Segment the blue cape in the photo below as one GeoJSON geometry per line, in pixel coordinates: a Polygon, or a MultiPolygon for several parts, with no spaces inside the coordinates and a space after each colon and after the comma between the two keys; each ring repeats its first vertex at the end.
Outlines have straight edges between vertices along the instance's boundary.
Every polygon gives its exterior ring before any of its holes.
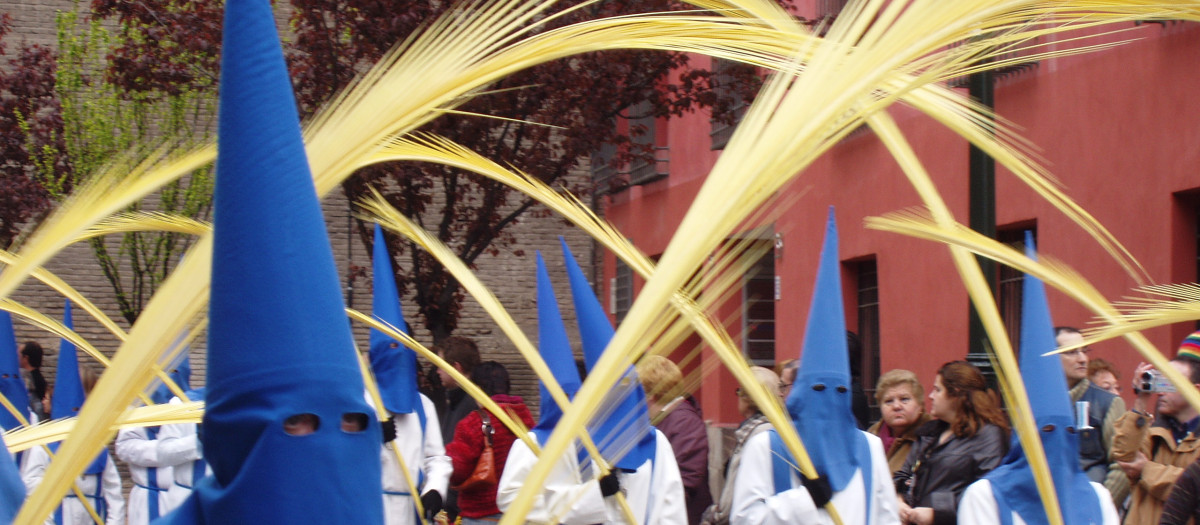
{"type": "Polygon", "coordinates": [[[12,523],[25,499],[26,491],[17,466],[12,455],[8,451],[1,434],[0,436],[0,448],[3,452],[0,458],[0,523],[12,523]]]}

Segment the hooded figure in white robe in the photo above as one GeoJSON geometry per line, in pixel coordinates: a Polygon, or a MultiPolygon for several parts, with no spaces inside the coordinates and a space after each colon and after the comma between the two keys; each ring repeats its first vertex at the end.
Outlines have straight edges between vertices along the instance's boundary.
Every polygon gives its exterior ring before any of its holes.
{"type": "MultiPolygon", "coordinates": [[[[630,368],[610,392],[595,421],[587,427],[600,452],[617,469],[620,484],[630,510],[638,524],[687,525],[688,519],[684,488],[674,452],[666,436],[651,426],[644,390],[634,368],[630,368]]],[[[596,365],[614,334],[614,329],[565,241],[560,237],[569,283],[571,288],[586,369],[590,371],[596,365]]],[[[626,523],[626,517],[618,502],[609,497],[609,523],[626,523]]]]}
{"type": "MultiPolygon", "coordinates": [[[[115,454],[128,465],[132,483],[127,504],[129,525],[146,525],[170,511],[169,491],[174,483],[173,465],[178,462],[175,458],[160,456],[158,438],[161,428],[154,426],[124,428],[119,431],[115,442],[115,454]]],[[[178,387],[185,391],[189,388],[190,362],[185,356],[180,363],[169,371],[170,378],[178,387]]],[[[155,404],[168,403],[172,396],[167,385],[161,385],[149,396],[155,404]]]]}
{"type": "MultiPolygon", "coordinates": [[[[417,485],[426,519],[440,512],[446,496],[453,465],[446,453],[436,410],[430,400],[418,392],[416,356],[414,352],[380,331],[370,329],[370,360],[384,406],[391,418],[389,425],[394,425],[395,439],[383,444],[380,454],[383,473],[382,482],[385,521],[386,525],[414,525],[420,522],[408,479],[417,485]],[[396,455],[397,449],[408,471],[407,478],[396,455]]],[[[376,224],[374,233],[373,268],[373,315],[407,334],[407,326],[403,318],[391,263],[381,228],[376,224]]]]}
{"type": "MultiPolygon", "coordinates": [[[[172,463],[172,483],[167,492],[166,504],[162,514],[167,514],[179,506],[190,494],[198,482],[211,472],[203,458],[202,449],[197,430],[198,425],[194,423],[179,423],[163,426],[159,432],[157,453],[161,461],[172,463]]],[[[204,401],[205,388],[190,390],[184,393],[190,401],[204,401]]],[[[181,404],[182,400],[177,397],[172,397],[169,404],[181,404]]]]}
{"type": "MultiPolygon", "coordinates": [[[[74,485],[79,491],[68,490],[58,508],[46,520],[46,524],[69,525],[85,525],[94,523],[89,507],[107,525],[120,525],[125,523],[126,514],[121,479],[110,455],[106,448],[101,451],[76,479],[74,485]]],[[[86,398],[86,394],[81,378],[75,344],[63,338],[60,343],[60,349],[56,370],[55,388],[51,404],[51,419],[57,419],[77,416],[86,398]]],[[[45,449],[39,446],[26,451],[26,457],[21,475],[28,493],[32,493],[42,480],[51,460],[45,449]]],[[[63,325],[73,330],[70,300],[65,304],[63,325]]],[[[48,444],[49,452],[56,452],[62,442],[48,444]]]]}
{"type": "MultiPolygon", "coordinates": [[[[1103,485],[1090,481],[1079,465],[1079,438],[1075,430],[1070,399],[1059,356],[1043,354],[1057,349],[1057,345],[1043,283],[1032,275],[1025,275],[1023,284],[1021,325],[1020,368],[1065,525],[1118,525],[1119,519],[1110,494],[1103,485]]],[[[1014,434],[1011,447],[1002,464],[966,488],[958,508],[959,523],[1009,525],[1047,525],[1049,521],[1035,482],[1033,472],[1019,440],[1014,434]]],[[[1032,235],[1026,231],[1026,255],[1036,259],[1032,235]]]]}
{"type": "MultiPolygon", "coordinates": [[[[588,525],[608,522],[608,513],[605,500],[611,497],[602,491],[600,481],[590,472],[581,472],[582,459],[586,454],[576,440],[576,449],[565,453],[557,460],[525,518],[527,523],[538,525],[588,525]]],[[[539,351],[554,377],[569,398],[573,398],[582,385],[551,284],[540,251],[537,255],[537,295],[539,340],[539,351]]],[[[497,488],[497,507],[505,513],[521,490],[538,457],[523,440],[516,440],[511,448],[497,488]]],[[[530,438],[540,446],[545,444],[562,415],[561,409],[551,396],[545,384],[539,382],[541,404],[538,423],[530,433],[530,438]]],[[[605,491],[612,491],[614,476],[606,480],[605,491]]]]}
{"type": "Polygon", "coordinates": [[[810,480],[801,474],[778,434],[773,430],[752,436],[744,446],[733,497],[731,524],[760,525],[834,523],[825,505],[830,503],[844,524],[884,525],[899,524],[897,501],[888,464],[879,438],[858,430],[851,407],[851,382],[838,258],[836,224],[830,207],[826,235],[805,333],[799,370],[785,406],[819,476],[810,480]]]}

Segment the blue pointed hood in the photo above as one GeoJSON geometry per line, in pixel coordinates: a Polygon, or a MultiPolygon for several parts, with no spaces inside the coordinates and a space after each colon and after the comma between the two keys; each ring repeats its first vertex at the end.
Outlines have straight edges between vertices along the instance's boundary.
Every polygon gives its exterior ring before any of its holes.
{"type": "MultiPolygon", "coordinates": [[[[189,353],[191,349],[185,348],[181,350],[182,358],[177,364],[169,367],[165,370],[172,381],[179,386],[180,390],[186,393],[190,388],[190,377],[191,371],[189,353]]],[[[161,404],[168,403],[175,395],[166,384],[160,384],[151,395],[151,400],[156,404],[161,404]]]]}
{"type": "MultiPolygon", "coordinates": [[[[78,363],[78,359],[75,345],[66,339],[61,339],[55,377],[54,390],[52,395],[50,417],[54,419],[76,416],[85,400],[78,363]]],[[[72,309],[69,299],[65,304],[63,318],[63,323],[66,328],[73,330],[72,309]]]]}
{"type": "Polygon", "coordinates": [[[786,402],[786,406],[793,419],[797,431],[818,472],[827,476],[834,491],[842,490],[860,468],[865,478],[870,473],[871,459],[866,439],[858,429],[852,410],[850,372],[838,254],[838,238],[834,212],[831,206],[828,216],[826,233],[804,337],[797,376],[786,402]]]}
{"type": "Polygon", "coordinates": [[[307,161],[293,93],[269,0],[226,0],[225,5],[219,105],[219,121],[213,216],[214,243],[207,351],[206,411],[201,429],[205,457],[214,473],[198,483],[190,498],[170,520],[185,523],[382,523],[379,423],[368,406],[325,223],[307,161]],[[315,431],[304,436],[285,433],[284,419],[303,414],[316,415],[315,431]],[[361,430],[343,431],[340,425],[345,415],[357,420],[363,414],[367,424],[361,430]]]}
{"type": "MultiPolygon", "coordinates": [[[[539,337],[538,342],[539,351],[543,359],[569,399],[573,398],[581,386],[581,381],[575,363],[566,331],[544,261],[539,250],[537,254],[537,300],[539,337]]],[[[540,405],[539,421],[533,430],[540,445],[544,445],[557,424],[562,415],[562,411],[550,394],[544,383],[539,381],[540,405]]]]}
{"type": "MultiPolygon", "coordinates": [[[[53,393],[51,397],[51,419],[57,419],[77,416],[86,399],[82,383],[76,347],[66,339],[61,339],[53,393]]],[[[100,474],[107,458],[107,449],[102,449],[99,454],[84,471],[85,474],[100,474]]],[[[73,324],[71,302],[66,300],[64,310],[63,323],[66,328],[73,330],[73,324]]],[[[56,452],[61,442],[55,442],[48,445],[52,452],[56,452]]]]}
{"type": "MultiPolygon", "coordinates": [[[[24,411],[27,415],[30,406],[28,390],[22,377],[16,339],[10,312],[0,310],[0,393],[18,410],[24,411]]],[[[20,426],[19,420],[7,410],[0,408],[0,428],[7,430],[20,426]]]]}
{"type": "MultiPolygon", "coordinates": [[[[589,431],[602,455],[611,461],[610,450],[621,450],[636,437],[633,447],[615,462],[616,467],[624,469],[636,469],[646,461],[653,458],[656,450],[656,440],[651,428],[645,394],[634,368],[630,367],[611,393],[618,397],[610,402],[606,400],[604,406],[611,409],[609,416],[595,423],[589,431]]],[[[614,329],[565,241],[560,237],[561,244],[574,303],[586,367],[590,372],[600,358],[614,334],[614,329]]]]}
{"type": "MultiPolygon", "coordinates": [[[[412,413],[418,401],[417,368],[415,352],[376,329],[370,329],[369,354],[372,369],[376,377],[383,403],[387,410],[395,414],[412,413]]],[[[407,334],[407,329],[403,316],[391,263],[381,227],[376,223],[374,231],[373,270],[373,314],[376,318],[397,328],[407,334]]]]}
{"type": "MultiPolygon", "coordinates": [[[[1028,274],[1023,278],[1023,286],[1019,362],[1023,379],[1066,524],[1102,523],[1103,517],[1097,495],[1079,464],[1079,447],[1070,397],[1060,358],[1056,355],[1044,356],[1046,352],[1054,351],[1057,346],[1044,286],[1040,280],[1028,274]]],[[[1047,524],[1048,520],[1029,464],[1018,439],[1014,435],[1012,446],[1002,465],[985,476],[991,482],[993,493],[1002,513],[1007,509],[1017,513],[1028,524],[1047,524]]],[[[1026,256],[1037,259],[1031,232],[1026,232],[1026,256]]]]}

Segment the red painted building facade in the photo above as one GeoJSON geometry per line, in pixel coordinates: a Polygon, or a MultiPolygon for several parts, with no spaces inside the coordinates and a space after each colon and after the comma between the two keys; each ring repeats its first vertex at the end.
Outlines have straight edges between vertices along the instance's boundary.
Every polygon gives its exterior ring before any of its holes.
{"type": "MultiPolygon", "coordinates": [[[[1124,31],[1105,40],[1134,40],[1121,46],[1087,54],[1038,61],[995,78],[995,110],[1035,145],[1044,164],[1071,197],[1109,229],[1157,283],[1197,282],[1197,226],[1200,215],[1200,99],[1190,92],[1200,85],[1200,25],[1180,22],[1115,25],[1124,31]]],[[[718,312],[718,319],[734,317],[733,334],[750,356],[765,364],[799,355],[827,206],[834,205],[839,224],[847,327],[861,334],[864,344],[864,385],[871,396],[878,372],[898,368],[912,369],[929,389],[937,368],[946,361],[963,358],[968,350],[968,297],[945,246],[863,227],[865,218],[921,206],[921,201],[880,141],[866,128],[852,134],[818,160],[786,189],[798,197],[772,221],[763,241],[776,246],[759,267],[762,273],[745,277],[743,291],[718,312]]],[[[647,177],[633,173],[630,185],[598,199],[606,217],[649,256],[661,254],[718,156],[708,114],[655,120],[653,132],[658,161],[647,177]]],[[[1026,228],[1035,231],[1040,251],[1072,266],[1111,301],[1138,294],[1136,281],[1120,268],[1092,238],[1005,170],[997,166],[995,199],[998,238],[1017,240],[1026,228]]],[[[890,110],[960,222],[968,221],[968,146],[965,140],[912,109],[898,105],[890,110]]],[[[704,377],[697,390],[706,418],[719,425],[736,424],[735,380],[720,368],[704,377]]],[[[602,289],[611,313],[623,311],[643,283],[604,254],[602,289]]],[[[1141,356],[1122,340],[1094,344],[1092,356],[1115,362],[1126,385],[1141,356]]],[[[1048,291],[1055,324],[1085,327],[1094,315],[1059,292],[1048,291]]],[[[1187,323],[1145,332],[1151,341],[1168,356],[1196,324],[1187,323]]],[[[801,11],[818,8],[815,2],[798,2],[801,11]]],[[[699,360],[716,360],[711,352],[703,351],[699,360]]],[[[699,370],[693,359],[684,372],[699,370]]]]}

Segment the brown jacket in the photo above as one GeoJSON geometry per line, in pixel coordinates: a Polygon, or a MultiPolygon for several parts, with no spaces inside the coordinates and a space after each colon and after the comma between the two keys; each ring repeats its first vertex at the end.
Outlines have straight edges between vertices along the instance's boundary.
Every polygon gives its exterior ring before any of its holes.
{"type": "Polygon", "coordinates": [[[1141,451],[1148,459],[1138,480],[1130,480],[1132,487],[1132,500],[1125,522],[1131,524],[1158,523],[1165,502],[1176,480],[1186,468],[1200,457],[1200,438],[1191,432],[1177,445],[1169,428],[1154,423],[1153,419],[1131,411],[1120,417],[1114,426],[1115,431],[1112,453],[1112,457],[1125,461],[1132,459],[1137,451],[1141,451]]]}
{"type": "MultiPolygon", "coordinates": [[[[889,449],[885,451],[888,462],[889,469],[893,474],[901,469],[910,451],[916,435],[916,430],[922,425],[932,419],[928,414],[923,412],[915,424],[911,425],[907,431],[901,436],[896,436],[889,449]]],[[[867,432],[878,436],[880,431],[882,420],[876,422],[868,428],[867,432]]]]}

